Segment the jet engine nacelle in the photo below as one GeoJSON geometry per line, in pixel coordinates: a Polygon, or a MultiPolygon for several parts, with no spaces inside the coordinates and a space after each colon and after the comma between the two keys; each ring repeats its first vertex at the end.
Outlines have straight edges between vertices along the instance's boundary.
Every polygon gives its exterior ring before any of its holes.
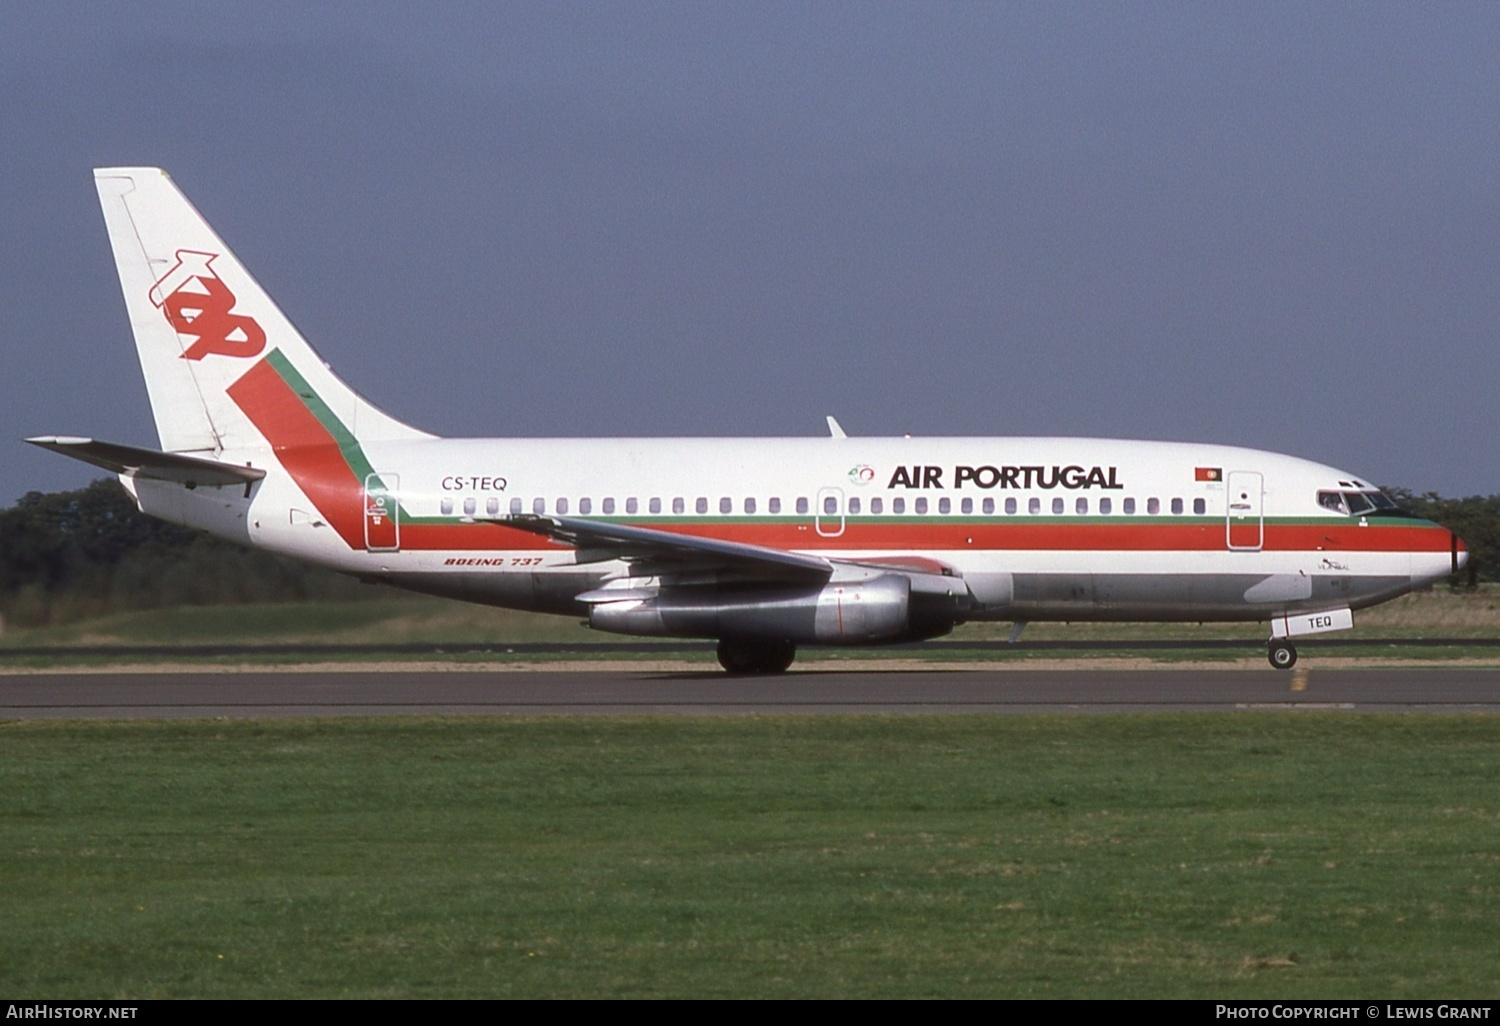
{"type": "Polygon", "coordinates": [[[775,586],[740,585],[731,590],[713,587],[670,587],[648,597],[633,596],[616,601],[603,601],[591,606],[588,626],[600,630],[630,635],[749,639],[760,638],[822,644],[865,644],[903,639],[912,633],[910,611],[911,581],[901,574],[887,574],[864,580],[801,589],[775,586]]]}

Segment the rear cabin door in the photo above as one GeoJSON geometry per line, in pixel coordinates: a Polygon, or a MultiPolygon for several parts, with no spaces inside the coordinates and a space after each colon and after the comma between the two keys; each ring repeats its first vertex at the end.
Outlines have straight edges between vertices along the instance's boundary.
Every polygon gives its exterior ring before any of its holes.
{"type": "Polygon", "coordinates": [[[1245,551],[1258,551],[1263,547],[1264,533],[1263,502],[1263,475],[1257,472],[1230,471],[1226,487],[1227,509],[1226,531],[1227,547],[1232,550],[1245,551]]]}
{"type": "Polygon", "coordinates": [[[366,550],[372,552],[391,552],[399,550],[400,510],[398,499],[399,479],[396,475],[371,474],[366,476],[364,484],[364,526],[366,550]]]}

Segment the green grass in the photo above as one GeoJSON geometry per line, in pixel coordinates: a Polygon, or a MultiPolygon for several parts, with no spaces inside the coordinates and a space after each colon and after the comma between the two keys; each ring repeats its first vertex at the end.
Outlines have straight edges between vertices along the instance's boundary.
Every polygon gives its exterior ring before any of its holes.
{"type": "Polygon", "coordinates": [[[398,595],[392,598],[351,602],[316,602],[168,608],[120,614],[51,627],[8,631],[0,641],[0,651],[7,646],[130,644],[150,645],[191,644],[381,644],[423,642],[594,642],[612,637],[583,627],[573,618],[520,612],[426,597],[398,595]]]}
{"type": "Polygon", "coordinates": [[[313,722],[3,724],[0,736],[0,992],[39,996],[937,996],[1490,997],[1500,995],[1493,925],[1500,920],[1500,718],[1293,713],[1087,717],[813,717],[326,720],[313,722]]]}
{"type": "MultiPolygon", "coordinates": [[[[42,628],[6,631],[0,638],[0,667],[89,666],[161,661],[160,654],[104,657],[68,651],[99,645],[385,645],[405,643],[494,645],[494,653],[447,653],[441,658],[456,662],[675,658],[670,651],[630,655],[607,650],[609,643],[647,640],[592,632],[570,617],[519,612],[391,592],[388,597],[357,601],[169,608],[128,613],[42,628]],[[536,642],[565,643],[571,649],[562,655],[504,654],[505,645],[536,642]],[[17,646],[51,646],[51,653],[23,656],[6,654],[17,646]]],[[[1028,626],[1024,641],[1244,641],[1244,650],[1166,648],[1148,652],[1136,649],[975,651],[962,649],[963,642],[1004,640],[1011,631],[1010,623],[972,623],[959,626],[950,636],[917,648],[804,649],[801,662],[881,658],[919,658],[935,662],[1020,661],[1042,658],[1150,658],[1163,663],[1211,663],[1258,657],[1267,632],[1266,624],[1044,623],[1028,626]]],[[[1316,638],[1317,654],[1402,661],[1439,662],[1462,658],[1497,659],[1497,649],[1457,644],[1443,648],[1327,648],[1341,639],[1358,637],[1482,639],[1500,638],[1500,589],[1487,585],[1476,591],[1432,589],[1356,614],[1357,631],[1316,638]]],[[[304,653],[262,653],[204,659],[225,664],[295,664],[309,659],[304,653]]],[[[385,652],[351,652],[316,657],[320,662],[433,658],[430,654],[396,655],[385,652]]],[[[699,653],[679,656],[714,665],[712,656],[699,653]]]]}

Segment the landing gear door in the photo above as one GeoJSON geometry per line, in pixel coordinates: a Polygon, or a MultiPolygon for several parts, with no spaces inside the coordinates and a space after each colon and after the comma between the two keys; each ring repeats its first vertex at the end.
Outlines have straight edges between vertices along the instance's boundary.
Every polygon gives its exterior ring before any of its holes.
{"type": "Polygon", "coordinates": [[[399,478],[395,475],[370,474],[366,476],[364,484],[364,527],[366,550],[372,552],[391,552],[399,550],[400,509],[398,500],[399,478]]]}
{"type": "Polygon", "coordinates": [[[1263,547],[1264,532],[1263,509],[1263,475],[1257,472],[1230,471],[1225,492],[1227,504],[1226,534],[1227,546],[1230,550],[1245,551],[1258,551],[1263,547]]]}

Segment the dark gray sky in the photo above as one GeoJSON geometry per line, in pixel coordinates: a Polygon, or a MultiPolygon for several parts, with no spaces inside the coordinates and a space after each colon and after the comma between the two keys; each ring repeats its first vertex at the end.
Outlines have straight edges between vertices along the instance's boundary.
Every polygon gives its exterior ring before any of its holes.
{"type": "Polygon", "coordinates": [[[1500,493],[1495,433],[1500,421],[1500,3],[502,4],[209,5],[153,2],[0,5],[0,346],[0,500],[86,483],[91,470],[20,444],[24,435],[72,432],[143,445],[156,442],[89,169],[100,164],[163,165],[341,376],[395,416],[455,436],[820,434],[830,412],[853,434],[1072,434],[1232,442],[1317,458],[1378,481],[1449,494],[1500,493]]]}

